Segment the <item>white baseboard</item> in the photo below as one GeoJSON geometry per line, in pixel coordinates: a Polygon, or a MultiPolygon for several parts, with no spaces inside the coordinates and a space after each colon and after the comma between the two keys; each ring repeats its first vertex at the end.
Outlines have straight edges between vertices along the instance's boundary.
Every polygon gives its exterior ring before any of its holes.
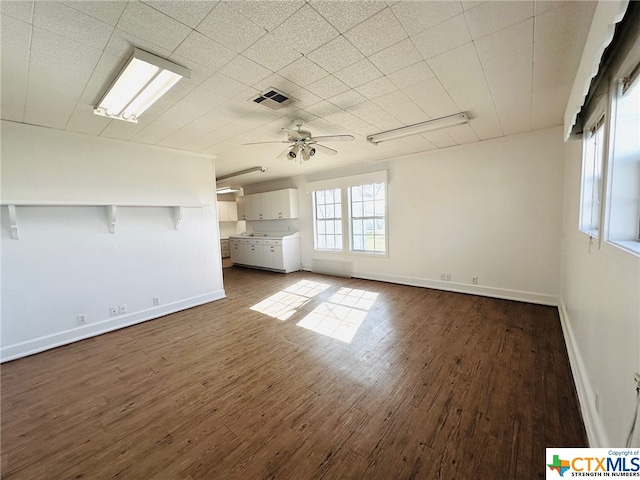
{"type": "Polygon", "coordinates": [[[564,302],[561,298],[558,308],[562,327],[567,349],[574,381],[590,448],[606,448],[610,445],[599,416],[595,407],[595,396],[594,391],[589,381],[581,354],[576,343],[571,324],[564,302]]]}
{"type": "MultiPolygon", "coordinates": [[[[353,271],[351,277],[370,280],[442,290],[458,293],[462,293],[511,300],[520,301],[544,305],[554,306],[558,306],[558,297],[553,295],[491,287],[428,279],[367,272],[353,271]]],[[[303,265],[303,270],[307,271],[311,271],[311,265],[303,265]]]]}
{"type": "Polygon", "coordinates": [[[5,362],[23,357],[88,338],[150,320],[183,310],[221,299],[226,297],[224,289],[145,310],[90,324],[84,326],[6,346],[0,349],[0,362],[5,362]]]}

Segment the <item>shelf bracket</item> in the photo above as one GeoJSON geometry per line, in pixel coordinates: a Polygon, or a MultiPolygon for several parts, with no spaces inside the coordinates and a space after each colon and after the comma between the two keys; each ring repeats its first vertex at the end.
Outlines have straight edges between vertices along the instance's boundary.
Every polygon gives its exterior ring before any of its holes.
{"type": "Polygon", "coordinates": [[[115,233],[117,217],[117,208],[115,205],[111,205],[107,207],[108,211],[108,217],[109,227],[110,233],[115,233]]]}
{"type": "Polygon", "coordinates": [[[180,226],[183,219],[183,207],[181,206],[174,206],[174,208],[175,229],[178,230],[180,229],[180,226]]]}
{"type": "Polygon", "coordinates": [[[17,218],[16,207],[15,205],[8,205],[9,219],[10,220],[11,238],[15,239],[19,239],[19,231],[17,218]]]}

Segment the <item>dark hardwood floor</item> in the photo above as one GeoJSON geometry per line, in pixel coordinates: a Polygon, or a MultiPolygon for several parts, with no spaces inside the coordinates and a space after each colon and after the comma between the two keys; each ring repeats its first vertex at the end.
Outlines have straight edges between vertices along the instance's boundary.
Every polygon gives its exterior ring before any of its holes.
{"type": "Polygon", "coordinates": [[[586,447],[586,438],[575,394],[556,308],[377,282],[322,276],[304,272],[284,275],[232,267],[224,270],[227,299],[1,365],[2,479],[191,479],[522,479],[545,478],[545,447],[586,447]]]}

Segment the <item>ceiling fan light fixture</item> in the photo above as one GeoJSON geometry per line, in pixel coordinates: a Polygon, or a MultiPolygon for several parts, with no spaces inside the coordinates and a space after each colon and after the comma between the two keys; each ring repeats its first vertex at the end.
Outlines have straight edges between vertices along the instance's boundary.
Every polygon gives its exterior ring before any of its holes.
{"type": "Polygon", "coordinates": [[[300,148],[298,145],[296,145],[289,151],[288,155],[291,160],[292,158],[292,160],[297,158],[297,156],[301,149],[300,148]]]}

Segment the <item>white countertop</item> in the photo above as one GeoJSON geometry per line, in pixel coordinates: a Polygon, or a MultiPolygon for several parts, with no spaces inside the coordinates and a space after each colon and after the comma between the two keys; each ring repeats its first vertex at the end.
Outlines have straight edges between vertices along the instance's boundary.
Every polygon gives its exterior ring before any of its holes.
{"type": "Polygon", "coordinates": [[[248,239],[246,238],[269,239],[274,239],[295,238],[300,236],[299,232],[244,232],[240,234],[230,235],[229,238],[241,238],[248,239]]]}

